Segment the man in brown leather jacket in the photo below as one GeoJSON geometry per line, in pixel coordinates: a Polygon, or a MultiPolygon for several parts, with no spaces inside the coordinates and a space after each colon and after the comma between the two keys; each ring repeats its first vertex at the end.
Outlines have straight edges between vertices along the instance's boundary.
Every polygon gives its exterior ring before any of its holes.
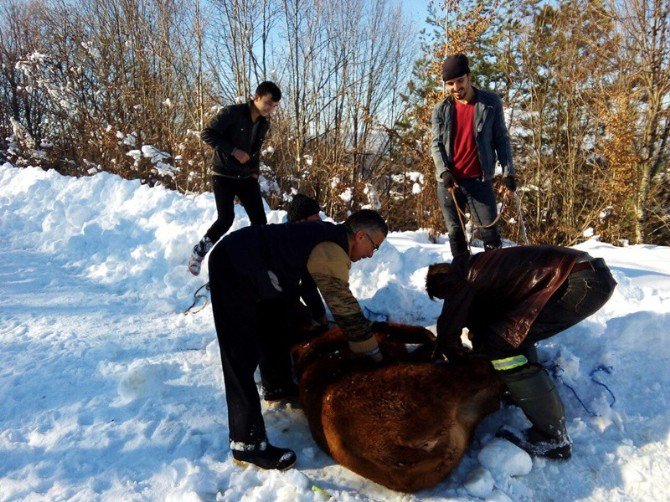
{"type": "Polygon", "coordinates": [[[533,425],[521,435],[503,428],[499,434],[534,455],[557,459],[568,459],[571,454],[571,442],[566,430],[563,404],[552,380],[542,366],[537,363],[535,343],[567,329],[599,310],[612,295],[616,282],[602,259],[595,259],[585,252],[556,246],[521,246],[488,251],[451,264],[438,264],[430,266],[427,277],[427,291],[430,296],[445,299],[444,306],[437,324],[438,350],[452,360],[462,357],[466,351],[461,341],[461,330],[467,326],[474,352],[489,358],[507,387],[514,401],[519,405],[533,425]]]}

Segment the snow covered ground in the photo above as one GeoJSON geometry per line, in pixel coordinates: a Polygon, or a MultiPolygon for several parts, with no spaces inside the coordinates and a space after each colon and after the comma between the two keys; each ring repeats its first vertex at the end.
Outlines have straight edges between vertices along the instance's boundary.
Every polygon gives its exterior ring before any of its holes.
{"type": "MultiPolygon", "coordinates": [[[[574,443],[573,459],[563,464],[534,458],[492,435],[503,422],[523,426],[524,416],[514,407],[506,407],[486,419],[477,431],[472,448],[449,479],[433,488],[410,496],[383,488],[337,465],[314,445],[301,412],[288,407],[265,410],[270,441],[297,450],[297,468],[284,473],[243,469],[232,463],[227,446],[226,408],[219,357],[210,308],[188,317],[181,314],[204,279],[191,277],[186,268],[187,254],[215,216],[212,194],[191,197],[103,173],[79,180],[34,168],[18,169],[6,163],[0,170],[0,500],[170,500],[321,501],[330,494],[334,500],[559,500],[670,500],[670,248],[644,245],[618,248],[591,239],[577,247],[608,261],[619,284],[610,302],[594,316],[540,346],[540,358],[556,369],[574,443]]],[[[441,304],[429,300],[422,289],[427,265],[451,259],[446,244],[431,244],[424,232],[392,233],[375,256],[354,265],[351,286],[370,316],[434,327],[441,304]]],[[[249,224],[244,211],[238,211],[234,229],[249,224]]],[[[269,222],[281,222],[284,212],[271,211],[269,222]]]]}

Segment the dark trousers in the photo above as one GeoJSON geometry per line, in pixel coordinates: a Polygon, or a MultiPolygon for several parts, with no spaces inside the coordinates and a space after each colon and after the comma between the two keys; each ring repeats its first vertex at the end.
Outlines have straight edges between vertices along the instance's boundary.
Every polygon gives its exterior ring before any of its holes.
{"type": "Polygon", "coordinates": [[[494,360],[523,354],[530,360],[536,360],[534,345],[539,341],[550,337],[565,330],[587,318],[600,309],[610,298],[614,290],[616,283],[609,270],[601,259],[591,261],[596,269],[588,268],[570,274],[562,286],[554,293],[536,319],[530,329],[526,338],[517,349],[495,334],[491,333],[483,333],[473,341],[475,350],[494,360]]]}
{"type": "Polygon", "coordinates": [[[262,225],[267,223],[265,212],[263,206],[259,182],[254,177],[244,178],[231,178],[214,175],[213,180],[213,189],[217,210],[217,219],[206,232],[205,236],[215,243],[230,229],[234,220],[234,198],[237,196],[248,215],[252,225],[262,225]]]}
{"type": "Polygon", "coordinates": [[[285,319],[286,308],[282,299],[257,301],[249,280],[239,275],[224,249],[219,246],[212,251],[209,261],[210,289],[215,326],[220,349],[227,405],[230,441],[239,442],[249,445],[255,445],[267,439],[258,393],[253,374],[260,363],[264,380],[269,379],[274,384],[290,377],[290,362],[286,346],[288,338],[285,319]]]}
{"type": "MultiPolygon", "coordinates": [[[[495,219],[497,215],[496,199],[491,181],[485,181],[479,178],[458,180],[458,186],[455,190],[455,196],[461,211],[470,213],[474,224],[484,226],[490,225],[495,219]]],[[[438,182],[437,187],[438,198],[448,232],[451,251],[454,258],[469,254],[466,238],[459,219],[458,210],[447,187],[442,183],[438,182]]],[[[501,240],[497,224],[487,228],[480,228],[481,237],[486,249],[495,249],[501,247],[501,240]]]]}

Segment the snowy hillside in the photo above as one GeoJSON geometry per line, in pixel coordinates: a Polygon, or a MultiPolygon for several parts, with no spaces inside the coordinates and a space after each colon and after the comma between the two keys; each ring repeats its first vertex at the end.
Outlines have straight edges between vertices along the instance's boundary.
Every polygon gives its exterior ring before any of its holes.
{"type": "MultiPolygon", "coordinates": [[[[523,424],[523,414],[510,406],[488,417],[478,430],[472,449],[449,479],[430,490],[410,496],[389,491],[337,465],[314,445],[301,412],[290,408],[266,409],[265,417],[271,442],[297,450],[297,468],[284,473],[265,472],[233,465],[227,446],[226,406],[217,344],[209,306],[198,314],[183,316],[194,292],[207,279],[193,278],[186,270],[187,253],[215,217],[212,194],[190,197],[102,173],[79,180],[34,168],[18,169],[6,163],[0,170],[0,500],[171,500],[324,501],[329,493],[334,500],[559,500],[670,500],[670,247],[643,246],[616,248],[593,239],[577,246],[608,262],[619,285],[609,303],[593,317],[541,345],[540,357],[560,375],[569,431],[574,441],[573,460],[561,463],[531,458],[493,435],[501,423],[523,424]]],[[[351,286],[369,316],[433,327],[442,305],[429,300],[422,288],[427,265],[450,259],[447,244],[431,244],[424,232],[392,233],[373,258],[354,265],[351,286]]],[[[249,223],[243,210],[238,210],[234,229],[249,223]]],[[[268,218],[271,223],[282,222],[283,211],[271,211],[268,218]]]]}

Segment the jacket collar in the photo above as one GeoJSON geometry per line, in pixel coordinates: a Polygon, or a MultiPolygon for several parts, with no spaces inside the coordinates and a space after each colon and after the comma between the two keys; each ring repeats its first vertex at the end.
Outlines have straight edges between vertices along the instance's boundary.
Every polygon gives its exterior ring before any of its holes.
{"type": "MultiPolygon", "coordinates": [[[[477,88],[473,86],[475,111],[474,119],[475,131],[477,134],[480,124],[483,123],[487,116],[487,110],[492,106],[487,102],[485,94],[477,88]]],[[[449,95],[444,101],[449,105],[448,114],[450,118],[452,115],[455,102],[453,96],[449,95]]]]}
{"type": "MultiPolygon", "coordinates": [[[[246,104],[246,109],[249,115],[249,119],[253,122],[252,117],[252,111],[254,107],[253,102],[253,100],[249,100],[246,104]]],[[[267,119],[259,114],[258,121],[263,122],[267,122],[267,119]]]]}

